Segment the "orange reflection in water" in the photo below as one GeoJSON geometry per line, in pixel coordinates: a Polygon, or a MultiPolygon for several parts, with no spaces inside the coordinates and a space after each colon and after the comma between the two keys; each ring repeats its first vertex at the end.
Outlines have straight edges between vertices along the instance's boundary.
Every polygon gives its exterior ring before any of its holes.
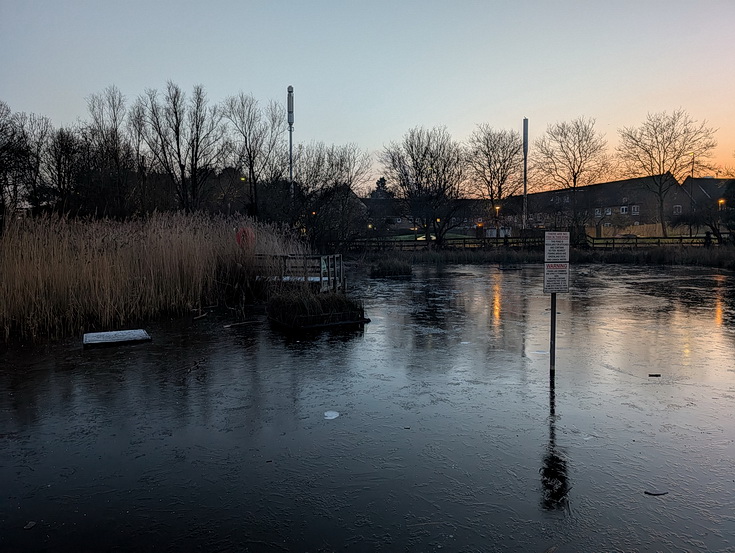
{"type": "Polygon", "coordinates": [[[714,301],[714,321],[717,326],[723,326],[723,287],[726,283],[726,279],[724,275],[715,275],[714,279],[716,284],[716,293],[714,301]]]}
{"type": "Polygon", "coordinates": [[[499,327],[501,322],[502,302],[502,287],[500,281],[501,276],[497,274],[493,275],[492,298],[492,319],[494,327],[499,327]]]}

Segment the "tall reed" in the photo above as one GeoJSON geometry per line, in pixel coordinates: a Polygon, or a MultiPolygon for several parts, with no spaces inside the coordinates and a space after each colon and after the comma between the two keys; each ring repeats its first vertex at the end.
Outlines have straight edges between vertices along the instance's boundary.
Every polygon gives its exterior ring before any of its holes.
{"type": "Polygon", "coordinates": [[[204,215],[156,214],[146,219],[123,222],[69,219],[50,216],[19,221],[9,227],[0,241],[0,334],[6,341],[13,335],[25,340],[40,337],[56,338],[89,331],[121,328],[166,313],[181,313],[202,305],[216,302],[223,288],[251,273],[257,254],[303,253],[305,247],[286,233],[241,217],[213,218],[204,215]],[[240,244],[235,238],[239,228],[253,229],[240,244]]]}

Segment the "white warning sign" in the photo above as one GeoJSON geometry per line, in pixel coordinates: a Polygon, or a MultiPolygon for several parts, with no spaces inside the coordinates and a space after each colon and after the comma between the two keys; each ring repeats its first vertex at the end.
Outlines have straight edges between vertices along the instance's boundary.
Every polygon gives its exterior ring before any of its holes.
{"type": "Polygon", "coordinates": [[[569,293],[569,232],[545,232],[545,256],[544,289],[545,293],[569,293]]]}

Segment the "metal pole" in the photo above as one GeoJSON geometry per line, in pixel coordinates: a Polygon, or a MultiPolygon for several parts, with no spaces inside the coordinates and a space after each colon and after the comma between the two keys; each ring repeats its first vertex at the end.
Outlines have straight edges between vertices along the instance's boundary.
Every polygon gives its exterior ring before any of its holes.
{"type": "Polygon", "coordinates": [[[528,212],[527,187],[527,169],[528,147],[528,119],[524,117],[523,122],[523,216],[522,227],[524,230],[527,228],[528,212]]]}
{"type": "Polygon", "coordinates": [[[551,293],[551,319],[550,342],[550,378],[554,379],[555,375],[555,348],[556,326],[556,293],[551,293]]]}
{"type": "Polygon", "coordinates": [[[293,174],[293,155],[292,157],[293,143],[292,138],[293,132],[294,114],[293,91],[293,86],[289,85],[287,91],[288,91],[287,98],[288,123],[289,129],[289,179],[291,200],[293,200],[294,195],[293,174]]]}

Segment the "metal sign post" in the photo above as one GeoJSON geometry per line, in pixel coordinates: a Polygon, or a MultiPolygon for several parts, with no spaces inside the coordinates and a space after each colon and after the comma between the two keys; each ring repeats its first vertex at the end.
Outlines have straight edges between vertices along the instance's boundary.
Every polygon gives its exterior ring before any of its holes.
{"type": "Polygon", "coordinates": [[[555,373],[555,347],[556,325],[556,293],[569,293],[569,254],[570,232],[545,232],[545,260],[544,283],[544,293],[551,293],[551,299],[550,357],[550,376],[553,380],[555,373]]]}

